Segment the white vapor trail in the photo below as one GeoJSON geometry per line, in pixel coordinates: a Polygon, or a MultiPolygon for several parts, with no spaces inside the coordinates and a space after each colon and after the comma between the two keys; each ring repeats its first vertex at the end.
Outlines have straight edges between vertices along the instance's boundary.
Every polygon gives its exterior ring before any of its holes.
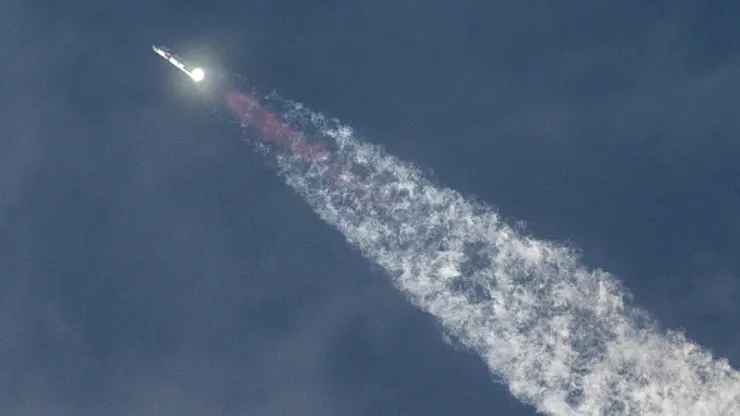
{"type": "Polygon", "coordinates": [[[480,355],[496,378],[506,383],[514,396],[546,415],[602,415],[721,416],[740,415],[740,374],[723,359],[717,359],[679,333],[659,330],[645,313],[625,303],[626,292],[609,273],[584,267],[573,250],[547,241],[535,240],[508,226],[490,207],[464,199],[459,193],[433,185],[417,168],[354,138],[351,129],[335,125],[297,105],[287,117],[294,122],[311,125],[333,139],[337,148],[330,158],[305,163],[298,156],[278,155],[278,165],[288,184],[304,197],[323,220],[337,227],[363,255],[383,266],[395,284],[416,306],[436,317],[450,336],[480,355]]]}

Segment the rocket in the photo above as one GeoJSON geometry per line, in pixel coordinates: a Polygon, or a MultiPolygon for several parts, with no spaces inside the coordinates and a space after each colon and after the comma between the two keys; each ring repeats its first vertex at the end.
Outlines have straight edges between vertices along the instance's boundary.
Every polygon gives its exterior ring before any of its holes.
{"type": "Polygon", "coordinates": [[[184,63],[178,56],[166,48],[152,45],[152,50],[157,54],[177,68],[184,72],[186,74],[195,82],[201,82],[205,77],[205,73],[203,69],[199,67],[190,67],[184,63]]]}

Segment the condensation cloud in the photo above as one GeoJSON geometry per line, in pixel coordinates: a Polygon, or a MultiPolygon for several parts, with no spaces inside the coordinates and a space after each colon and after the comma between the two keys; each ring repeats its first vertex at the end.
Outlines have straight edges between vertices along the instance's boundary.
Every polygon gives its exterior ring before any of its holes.
{"type": "Polygon", "coordinates": [[[625,301],[627,294],[614,277],[604,271],[586,269],[573,249],[527,236],[505,223],[492,208],[466,199],[457,192],[433,185],[417,168],[355,138],[351,130],[296,105],[285,116],[291,123],[309,127],[333,139],[335,150],[330,158],[306,160],[301,154],[277,152],[278,165],[288,184],[304,197],[323,220],[339,229],[350,243],[386,270],[395,284],[416,306],[436,317],[450,337],[480,355],[496,379],[507,384],[512,394],[547,415],[599,415],[724,416],[740,414],[740,375],[723,359],[716,358],[678,332],[660,330],[645,313],[625,301]]]}

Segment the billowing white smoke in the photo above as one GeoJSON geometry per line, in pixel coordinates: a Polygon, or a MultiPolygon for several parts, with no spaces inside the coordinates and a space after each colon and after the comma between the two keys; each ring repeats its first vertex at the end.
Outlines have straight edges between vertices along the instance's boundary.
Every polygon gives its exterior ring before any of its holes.
{"type": "Polygon", "coordinates": [[[354,138],[349,128],[329,127],[324,119],[298,108],[292,113],[293,120],[311,124],[336,141],[337,151],[327,160],[306,163],[288,155],[279,156],[278,163],[289,185],[296,189],[325,221],[337,227],[365,256],[381,265],[413,303],[438,318],[450,336],[479,354],[496,377],[508,384],[513,395],[547,415],[608,415],[717,416],[740,415],[740,375],[724,360],[716,359],[679,333],[659,331],[644,313],[624,303],[625,291],[607,272],[586,270],[572,250],[549,242],[534,240],[509,227],[488,207],[467,200],[453,190],[437,188],[414,167],[354,138]]]}

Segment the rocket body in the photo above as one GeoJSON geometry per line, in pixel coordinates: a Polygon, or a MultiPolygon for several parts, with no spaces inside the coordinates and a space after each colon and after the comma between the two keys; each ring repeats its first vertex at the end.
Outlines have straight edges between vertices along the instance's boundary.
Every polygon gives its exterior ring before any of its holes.
{"type": "Polygon", "coordinates": [[[205,76],[204,71],[198,67],[191,68],[182,61],[177,55],[165,48],[153,45],[152,50],[161,57],[186,74],[195,82],[199,82],[203,80],[205,76]]]}

